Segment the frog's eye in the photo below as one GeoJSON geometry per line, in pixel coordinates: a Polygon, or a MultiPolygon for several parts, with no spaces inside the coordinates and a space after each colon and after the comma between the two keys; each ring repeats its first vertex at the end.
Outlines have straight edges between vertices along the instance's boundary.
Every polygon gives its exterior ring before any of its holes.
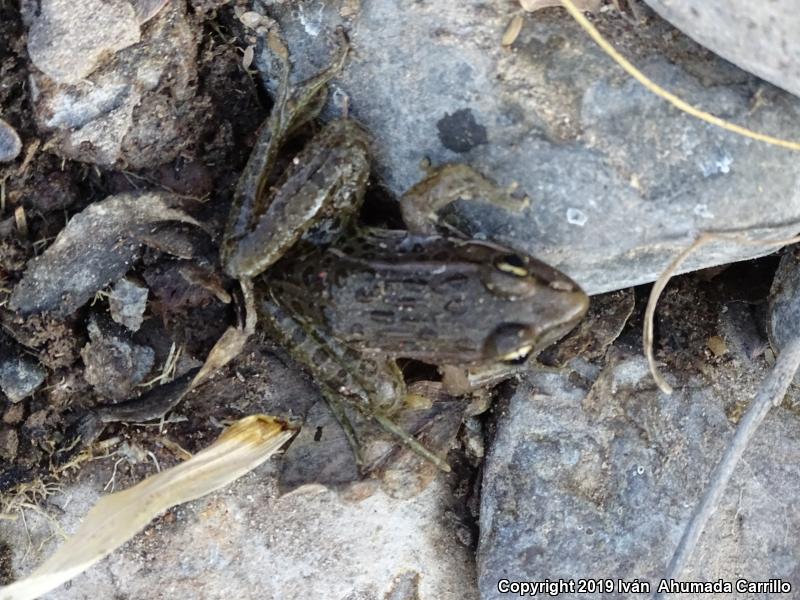
{"type": "Polygon", "coordinates": [[[487,340],[484,349],[486,358],[512,364],[521,364],[530,356],[535,346],[535,337],[530,328],[519,324],[503,324],[494,330],[487,340]]]}
{"type": "Polygon", "coordinates": [[[527,277],[529,274],[526,264],[523,258],[515,254],[507,254],[497,258],[494,264],[497,269],[503,272],[519,277],[527,277]]]}

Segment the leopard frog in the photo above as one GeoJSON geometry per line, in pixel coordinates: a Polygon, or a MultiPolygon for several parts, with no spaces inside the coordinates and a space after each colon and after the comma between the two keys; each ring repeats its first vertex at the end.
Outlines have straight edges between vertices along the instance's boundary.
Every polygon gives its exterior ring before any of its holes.
{"type": "Polygon", "coordinates": [[[436,217],[440,210],[457,199],[509,203],[505,192],[466,165],[449,165],[433,170],[400,200],[406,231],[358,227],[355,221],[362,203],[369,173],[369,137],[353,119],[338,119],[324,126],[277,178],[274,173],[277,154],[286,139],[316,116],[325,100],[326,84],[342,64],[348,47],[342,42],[331,67],[290,90],[287,82],[288,60],[274,109],[262,128],[237,188],[221,251],[222,266],[231,277],[255,285],[260,323],[311,373],[355,448],[359,445],[346,421],[344,406],[353,404],[415,450],[445,469],[446,465],[390,419],[406,400],[406,386],[396,358],[414,359],[445,368],[456,368],[475,376],[468,381],[497,381],[530,356],[566,333],[583,317],[588,305],[587,296],[571,279],[534,258],[501,245],[438,230],[436,217]]]}

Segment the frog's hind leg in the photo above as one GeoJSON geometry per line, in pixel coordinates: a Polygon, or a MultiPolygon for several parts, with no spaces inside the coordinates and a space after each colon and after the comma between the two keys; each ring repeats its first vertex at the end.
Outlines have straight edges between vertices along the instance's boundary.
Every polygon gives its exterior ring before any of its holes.
{"type": "Polygon", "coordinates": [[[355,457],[357,465],[361,468],[364,464],[364,460],[357,434],[350,419],[347,414],[346,409],[347,399],[338,394],[327,386],[320,386],[323,397],[340,426],[341,426],[348,443],[355,457]]]}
{"type": "MultiPolygon", "coordinates": [[[[384,430],[397,438],[403,444],[419,456],[433,463],[436,467],[445,472],[451,472],[450,467],[447,462],[424,446],[409,432],[404,429],[387,416],[378,412],[366,415],[375,420],[384,430]]],[[[357,464],[362,468],[365,464],[363,454],[357,434],[346,412],[345,407],[349,403],[347,398],[340,395],[327,387],[321,386],[323,395],[329,407],[342,428],[346,438],[356,458],[357,464]]]]}
{"type": "Polygon", "coordinates": [[[262,214],[269,199],[266,188],[280,149],[289,137],[298,129],[318,116],[326,100],[326,85],[342,68],[349,49],[349,44],[343,30],[337,30],[337,46],[329,66],[319,73],[291,88],[289,82],[290,65],[287,48],[278,31],[274,29],[268,32],[268,43],[280,66],[279,84],[275,103],[269,116],[261,126],[249,158],[235,189],[221,248],[223,264],[227,264],[235,253],[237,243],[250,235],[254,216],[262,214]]]}
{"type": "Polygon", "coordinates": [[[429,450],[390,418],[387,413],[395,410],[407,397],[407,390],[401,373],[394,360],[375,358],[361,355],[337,340],[325,335],[321,329],[285,308],[274,295],[275,290],[266,290],[267,294],[262,298],[259,304],[262,323],[297,362],[305,366],[310,371],[337,419],[342,425],[348,440],[359,460],[361,455],[359,440],[345,410],[347,406],[353,407],[367,418],[372,418],[385,430],[395,436],[405,445],[420,456],[430,461],[443,471],[449,472],[450,468],[444,460],[429,450]]]}
{"type": "Polygon", "coordinates": [[[405,193],[400,200],[400,206],[404,222],[409,231],[416,234],[429,235],[435,234],[442,225],[439,221],[440,213],[448,206],[458,200],[492,205],[514,212],[518,212],[527,206],[527,197],[520,200],[513,198],[509,190],[502,188],[466,164],[446,164],[428,171],[427,176],[405,193]]]}

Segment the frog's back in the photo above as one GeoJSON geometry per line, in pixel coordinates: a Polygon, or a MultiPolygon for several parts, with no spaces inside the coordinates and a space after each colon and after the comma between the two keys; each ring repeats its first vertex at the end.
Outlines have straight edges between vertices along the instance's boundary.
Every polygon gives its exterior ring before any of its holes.
{"type": "Polygon", "coordinates": [[[415,236],[403,231],[370,230],[347,238],[343,243],[327,249],[311,252],[276,270],[271,276],[271,286],[293,311],[315,322],[322,322],[331,335],[360,350],[415,359],[436,364],[478,364],[494,361],[503,350],[498,348],[497,335],[519,332],[520,346],[535,345],[561,327],[568,329],[585,312],[586,297],[573,282],[557,271],[532,258],[490,243],[439,236],[415,236]]]}

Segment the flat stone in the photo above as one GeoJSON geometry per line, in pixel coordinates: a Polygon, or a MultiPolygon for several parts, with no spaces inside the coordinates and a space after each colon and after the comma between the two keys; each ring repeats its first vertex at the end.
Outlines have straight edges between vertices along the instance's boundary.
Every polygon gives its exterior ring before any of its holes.
{"type": "Polygon", "coordinates": [[[2,119],[0,119],[0,162],[9,162],[14,160],[20,154],[22,147],[22,143],[20,138],[15,129],[2,119]]]}
{"type": "MultiPolygon", "coordinates": [[[[342,3],[313,1],[298,6],[271,4],[267,12],[282,23],[299,80],[319,71],[329,60],[335,26],[345,23],[354,47],[341,78],[332,85],[334,99],[348,96],[349,113],[371,132],[377,175],[398,196],[423,176],[420,160],[427,156],[433,164],[464,161],[504,186],[517,185],[517,195],[528,195],[529,203],[513,213],[494,207],[454,207],[469,234],[488,237],[528,252],[562,269],[592,294],[652,281],[701,231],[737,229],[761,238],[793,235],[800,213],[797,183],[800,167],[795,153],[740,137],[685,115],[635,82],[604,54],[563,9],[552,8],[526,14],[521,33],[511,47],[501,46],[502,33],[519,8],[513,2],[489,6],[483,1],[446,1],[405,3],[369,2],[343,20],[342,3]],[[753,210],[754,198],[770,198],[765,210],[753,210]]],[[[765,83],[708,52],[652,13],[637,27],[609,9],[594,17],[603,33],[652,79],[690,102],[727,119],[765,133],[800,141],[800,100],[765,83]]],[[[708,246],[696,252],[682,268],[691,270],[761,255],[771,250],[729,243],[708,246]]],[[[254,63],[268,71],[262,54],[254,63]]],[[[326,115],[340,114],[332,105],[326,115]]]]}
{"type": "MultiPolygon", "coordinates": [[[[150,597],[156,588],[174,598],[279,598],[288,596],[295,598],[412,598],[446,600],[474,600],[478,598],[471,552],[453,541],[444,512],[442,485],[433,485],[411,501],[397,501],[379,492],[366,498],[343,497],[321,486],[307,486],[283,497],[276,497],[270,465],[266,465],[221,491],[170,510],[120,550],[50,595],[65,600],[84,598],[88,594],[109,599],[121,594],[139,598],[150,597]]],[[[11,546],[10,575],[19,577],[55,548],[50,524],[40,513],[25,514],[27,519],[4,523],[4,541],[11,546]],[[45,543],[42,553],[27,552],[26,525],[34,544],[45,543]]],[[[71,533],[109,480],[114,461],[110,461],[91,476],[84,470],[81,481],[48,498],[65,511],[55,517],[66,533],[71,533]]]]}
{"type": "Polygon", "coordinates": [[[644,0],[656,11],[688,35],[724,58],[745,69],[796,95],[800,95],[800,41],[796,33],[800,30],[800,13],[794,0],[773,0],[769,2],[751,2],[747,0],[644,0]]]}
{"type": "Polygon", "coordinates": [[[139,23],[132,4],[125,0],[85,0],[77,3],[66,0],[41,0],[37,16],[33,20],[29,28],[28,51],[35,66],[55,81],[66,84],[74,84],[82,80],[92,73],[102,61],[108,59],[120,50],[138,42],[140,38],[139,23]]]}

